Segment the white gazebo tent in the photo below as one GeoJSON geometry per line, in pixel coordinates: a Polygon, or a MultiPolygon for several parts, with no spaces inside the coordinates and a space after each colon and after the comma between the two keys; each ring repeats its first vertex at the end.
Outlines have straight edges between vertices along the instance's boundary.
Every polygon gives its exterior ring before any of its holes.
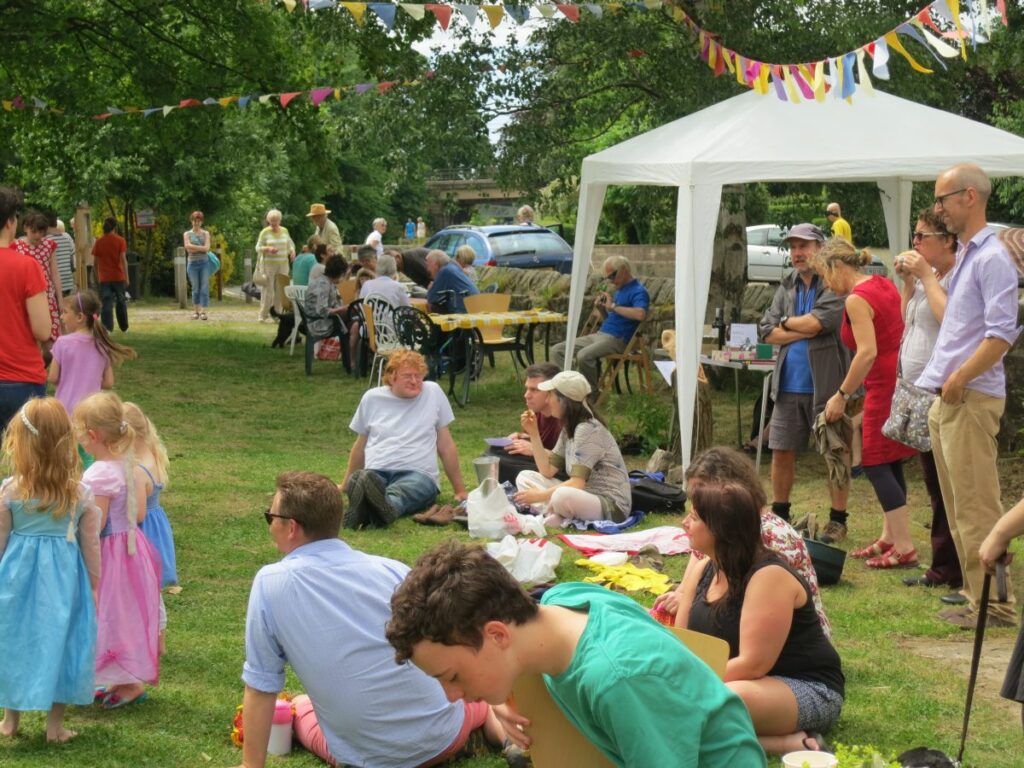
{"type": "Polygon", "coordinates": [[[684,467],[689,465],[697,371],[710,278],[715,234],[723,185],[765,181],[874,181],[879,186],[890,247],[896,250],[909,241],[912,181],[931,181],[955,163],[974,162],[992,176],[1024,175],[1024,138],[936,109],[877,91],[871,97],[860,93],[852,104],[829,96],[825,102],[790,103],[750,91],[594,154],[583,160],[570,296],[566,368],[570,363],[592,252],[606,189],[611,184],[677,186],[675,315],[678,403],[684,467]]]}

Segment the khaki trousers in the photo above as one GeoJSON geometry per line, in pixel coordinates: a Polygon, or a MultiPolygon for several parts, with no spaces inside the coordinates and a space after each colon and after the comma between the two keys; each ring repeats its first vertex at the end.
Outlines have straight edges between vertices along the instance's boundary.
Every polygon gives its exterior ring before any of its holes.
{"type": "MultiPolygon", "coordinates": [[[[929,412],[929,429],[941,491],[951,532],[964,577],[963,592],[969,599],[972,607],[977,608],[982,594],[984,570],[979,557],[980,545],[1003,513],[997,467],[997,435],[1006,400],[967,389],[962,404],[950,405],[937,398],[929,412]]],[[[1008,584],[1008,603],[997,603],[993,591],[989,609],[991,615],[1016,623],[1015,599],[1012,586],[1008,584]]]]}

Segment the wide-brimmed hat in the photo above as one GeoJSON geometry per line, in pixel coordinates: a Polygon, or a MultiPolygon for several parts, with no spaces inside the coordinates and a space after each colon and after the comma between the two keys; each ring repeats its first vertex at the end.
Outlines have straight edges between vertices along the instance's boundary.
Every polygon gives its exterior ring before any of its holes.
{"type": "Polygon", "coordinates": [[[1003,229],[997,234],[1012,259],[1016,268],[1020,274],[1024,274],[1024,228],[1018,228],[1003,229]]]}
{"type": "Polygon", "coordinates": [[[824,242],[826,238],[822,230],[818,226],[811,223],[802,223],[794,226],[789,230],[784,239],[787,241],[792,239],[796,239],[810,241],[824,242]]]}
{"type": "Polygon", "coordinates": [[[581,373],[574,371],[563,371],[551,378],[538,384],[538,389],[544,391],[556,390],[568,399],[578,402],[584,402],[586,398],[592,391],[589,382],[581,373]]]}
{"type": "Polygon", "coordinates": [[[327,209],[324,204],[320,203],[315,203],[310,206],[310,211],[307,215],[307,217],[311,217],[321,215],[329,214],[331,211],[327,209]]]}

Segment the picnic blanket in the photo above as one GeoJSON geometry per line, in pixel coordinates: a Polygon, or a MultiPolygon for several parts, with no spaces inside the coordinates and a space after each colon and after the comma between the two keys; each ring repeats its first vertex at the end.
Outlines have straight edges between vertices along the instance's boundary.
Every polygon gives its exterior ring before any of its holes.
{"type": "Polygon", "coordinates": [[[635,554],[646,545],[653,545],[661,555],[685,554],[690,552],[689,541],[685,531],[681,528],[673,526],[661,526],[649,529],[609,535],[595,534],[560,534],[559,539],[585,555],[608,551],[621,551],[635,554]]]}

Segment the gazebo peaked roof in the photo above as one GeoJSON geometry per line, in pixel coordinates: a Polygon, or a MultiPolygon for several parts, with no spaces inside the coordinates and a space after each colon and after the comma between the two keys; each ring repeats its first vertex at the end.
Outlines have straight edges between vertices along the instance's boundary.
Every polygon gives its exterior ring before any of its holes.
{"type": "Polygon", "coordinates": [[[828,96],[824,102],[784,102],[774,96],[749,91],[589,156],[583,160],[569,311],[569,339],[574,339],[583,300],[583,292],[605,192],[609,184],[677,186],[675,317],[683,462],[688,465],[696,376],[722,185],[762,181],[872,181],[880,188],[890,247],[909,242],[912,181],[930,181],[954,164],[968,162],[979,164],[990,176],[1024,176],[1024,137],[876,90],[871,97],[859,92],[853,104],[828,96]]]}
{"type": "Polygon", "coordinates": [[[766,181],[873,181],[890,176],[917,182],[931,180],[955,162],[975,162],[992,175],[1024,175],[1024,138],[987,125],[878,91],[872,97],[859,94],[852,104],[828,96],[825,102],[784,103],[771,94],[765,96],[749,91],[586,157],[583,163],[582,182],[670,185],[698,182],[724,184],[766,181]]]}

